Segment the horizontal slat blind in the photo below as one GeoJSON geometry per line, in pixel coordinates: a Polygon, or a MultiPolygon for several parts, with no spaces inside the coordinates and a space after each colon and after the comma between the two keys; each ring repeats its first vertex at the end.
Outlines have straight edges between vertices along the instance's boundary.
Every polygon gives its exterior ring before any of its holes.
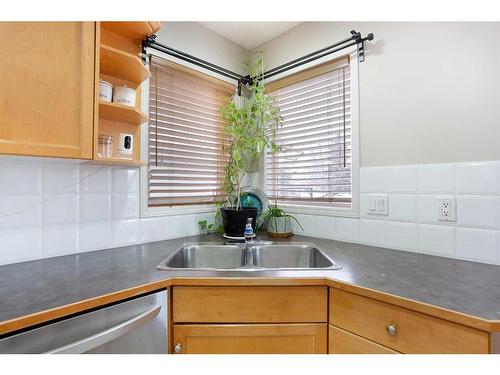
{"type": "Polygon", "coordinates": [[[288,203],[310,205],[338,202],[351,202],[351,85],[349,65],[346,58],[345,63],[331,71],[314,76],[309,72],[308,77],[288,85],[283,87],[275,84],[279,88],[272,92],[276,96],[283,122],[282,127],[277,131],[276,141],[281,147],[281,151],[274,155],[267,155],[266,160],[265,190],[270,199],[288,203]]]}
{"type": "Polygon", "coordinates": [[[223,127],[219,114],[219,106],[227,102],[234,91],[229,91],[227,83],[209,78],[204,79],[198,72],[191,73],[184,68],[180,69],[174,65],[161,59],[153,57],[151,63],[149,122],[149,206],[168,206],[206,204],[215,202],[224,177],[224,169],[227,163],[227,138],[224,134],[223,127]]]}

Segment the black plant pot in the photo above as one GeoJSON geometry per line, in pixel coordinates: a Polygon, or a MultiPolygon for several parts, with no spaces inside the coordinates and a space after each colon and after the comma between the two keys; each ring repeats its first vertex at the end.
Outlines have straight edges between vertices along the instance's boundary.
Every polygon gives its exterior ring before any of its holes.
{"type": "Polygon", "coordinates": [[[248,218],[252,218],[252,226],[255,233],[255,228],[258,210],[257,208],[243,208],[239,210],[232,208],[225,208],[220,208],[222,220],[225,234],[229,236],[240,237],[244,236],[244,232],[247,221],[248,218]]]}

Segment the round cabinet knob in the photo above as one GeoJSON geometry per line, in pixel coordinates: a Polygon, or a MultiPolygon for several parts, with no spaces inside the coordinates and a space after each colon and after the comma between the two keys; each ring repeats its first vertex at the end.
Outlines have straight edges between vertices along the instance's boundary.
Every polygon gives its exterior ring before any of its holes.
{"type": "Polygon", "coordinates": [[[392,336],[395,336],[397,333],[397,326],[394,324],[389,324],[386,328],[387,333],[392,336]]]}
{"type": "Polygon", "coordinates": [[[177,353],[181,353],[182,351],[182,345],[179,343],[177,343],[174,348],[174,352],[177,353]]]}

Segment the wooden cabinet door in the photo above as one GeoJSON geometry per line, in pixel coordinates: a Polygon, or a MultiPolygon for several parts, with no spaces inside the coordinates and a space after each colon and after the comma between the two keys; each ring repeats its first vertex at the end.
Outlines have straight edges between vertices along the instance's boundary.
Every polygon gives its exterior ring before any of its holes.
{"type": "Polygon", "coordinates": [[[356,335],[333,326],[329,324],[329,348],[328,350],[330,354],[398,354],[398,352],[356,335]]]}
{"type": "Polygon", "coordinates": [[[0,22],[0,153],[26,155],[62,157],[92,159],[95,86],[95,66],[96,34],[94,22],[0,22]]]}
{"type": "Polygon", "coordinates": [[[327,324],[256,324],[246,325],[242,324],[212,325],[174,325],[173,332],[173,341],[171,349],[171,353],[194,354],[325,354],[327,350],[327,324]]]}

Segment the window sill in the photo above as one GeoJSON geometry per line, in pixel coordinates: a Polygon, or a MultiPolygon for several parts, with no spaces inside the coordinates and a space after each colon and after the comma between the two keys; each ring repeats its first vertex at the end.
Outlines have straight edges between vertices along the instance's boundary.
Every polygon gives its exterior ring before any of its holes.
{"type": "Polygon", "coordinates": [[[328,216],[342,217],[353,218],[359,218],[359,212],[355,211],[351,206],[347,207],[337,206],[309,206],[303,205],[283,204],[279,204],[279,207],[283,208],[287,213],[291,213],[328,216]]]}
{"type": "Polygon", "coordinates": [[[216,208],[214,205],[194,205],[192,206],[178,206],[168,207],[170,206],[151,207],[147,206],[142,209],[141,213],[141,217],[145,218],[149,217],[170,216],[184,215],[191,214],[195,214],[210,213],[215,212],[216,208]]]}

